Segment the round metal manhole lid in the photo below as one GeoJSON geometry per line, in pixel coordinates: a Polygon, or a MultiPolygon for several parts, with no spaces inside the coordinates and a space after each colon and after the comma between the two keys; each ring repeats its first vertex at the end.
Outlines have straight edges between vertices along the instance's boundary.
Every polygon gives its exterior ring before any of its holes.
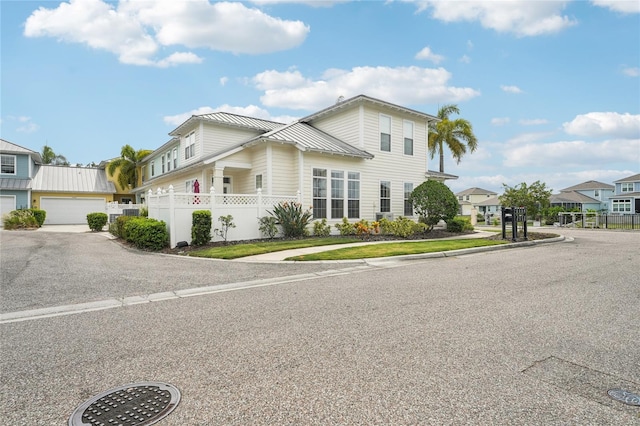
{"type": "Polygon", "coordinates": [[[169,384],[158,382],[140,382],[126,385],[106,391],[89,399],[77,408],[69,419],[68,426],[83,426],[87,425],[106,426],[145,426],[154,424],[168,415],[175,409],[179,402],[181,397],[179,390],[175,387],[169,384]]]}
{"type": "Polygon", "coordinates": [[[636,406],[640,406],[640,395],[636,394],[620,389],[611,389],[606,393],[613,399],[628,405],[636,406]]]}

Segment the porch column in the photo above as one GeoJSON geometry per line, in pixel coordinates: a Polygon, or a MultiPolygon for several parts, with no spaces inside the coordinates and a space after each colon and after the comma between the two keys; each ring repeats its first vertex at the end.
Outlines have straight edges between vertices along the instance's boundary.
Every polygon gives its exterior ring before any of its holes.
{"type": "Polygon", "coordinates": [[[216,193],[223,194],[223,190],[224,180],[223,181],[224,173],[224,167],[214,167],[213,170],[213,181],[212,186],[215,190],[216,193]]]}

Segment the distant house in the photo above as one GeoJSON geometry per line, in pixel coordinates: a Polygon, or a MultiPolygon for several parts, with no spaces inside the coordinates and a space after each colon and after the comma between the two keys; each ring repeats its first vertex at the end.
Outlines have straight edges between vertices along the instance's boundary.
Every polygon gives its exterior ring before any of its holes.
{"type": "Polygon", "coordinates": [[[0,138],[0,225],[2,220],[2,216],[14,210],[24,208],[28,208],[32,207],[31,198],[31,181],[39,164],[43,161],[39,153],[20,146],[0,138]]]}
{"type": "Polygon", "coordinates": [[[606,183],[591,180],[560,190],[560,194],[555,194],[550,197],[550,207],[561,207],[566,210],[578,209],[583,212],[590,210],[599,211],[609,211],[609,199],[614,193],[614,186],[606,183]]]}
{"type": "Polygon", "coordinates": [[[305,209],[312,208],[313,219],[327,219],[330,224],[340,222],[344,216],[350,220],[407,217],[415,217],[408,199],[414,188],[427,179],[445,180],[456,177],[427,170],[428,124],[438,120],[432,115],[366,96],[360,95],[340,102],[288,124],[222,112],[192,116],[170,133],[171,139],[157,149],[142,162],[142,185],[132,190],[140,202],[149,192],[166,191],[171,187],[177,192],[194,192],[196,185],[200,192],[208,192],[212,186],[216,194],[255,194],[257,190],[266,195],[299,196],[305,209]]]}
{"type": "Polygon", "coordinates": [[[473,208],[479,213],[484,214],[487,210],[495,212],[500,204],[498,203],[494,205],[495,201],[491,201],[491,204],[484,203],[494,198],[497,200],[497,193],[495,192],[476,187],[472,187],[463,191],[456,193],[460,207],[460,215],[470,215],[473,208]]]}
{"type": "Polygon", "coordinates": [[[106,203],[114,201],[115,185],[107,179],[105,168],[91,168],[49,165],[39,165],[31,185],[32,192],[33,206],[46,211],[46,217],[45,224],[87,224],[86,214],[96,212],[106,212],[106,203]]]}
{"type": "Polygon", "coordinates": [[[640,174],[637,174],[618,180],[614,182],[615,188],[615,193],[609,197],[610,201],[610,212],[617,214],[640,214],[640,174]]]}

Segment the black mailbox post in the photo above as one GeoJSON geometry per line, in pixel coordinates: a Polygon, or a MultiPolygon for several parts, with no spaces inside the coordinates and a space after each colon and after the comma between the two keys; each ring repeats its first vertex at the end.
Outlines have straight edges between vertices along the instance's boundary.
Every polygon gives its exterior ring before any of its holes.
{"type": "Polygon", "coordinates": [[[526,241],[528,238],[527,228],[527,224],[526,207],[502,207],[501,210],[502,238],[506,240],[506,229],[507,223],[511,223],[512,233],[512,241],[516,241],[518,237],[518,223],[521,222],[523,223],[523,236],[526,241]]]}

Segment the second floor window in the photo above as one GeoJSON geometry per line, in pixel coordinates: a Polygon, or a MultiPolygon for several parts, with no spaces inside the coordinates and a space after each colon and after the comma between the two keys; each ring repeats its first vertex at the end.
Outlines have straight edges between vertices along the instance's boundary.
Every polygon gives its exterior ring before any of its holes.
{"type": "Polygon", "coordinates": [[[172,165],[171,156],[171,151],[168,151],[166,155],[167,165],[167,172],[171,170],[171,163],[172,165]]]}
{"type": "Polygon", "coordinates": [[[380,128],[380,150],[382,151],[391,152],[391,117],[383,115],[380,115],[379,130],[380,128]]]}
{"type": "Polygon", "coordinates": [[[0,173],[5,174],[11,174],[16,175],[16,157],[12,155],[2,155],[0,159],[0,173]]]}
{"type": "Polygon", "coordinates": [[[191,132],[185,139],[185,160],[191,158],[195,156],[195,132],[191,132]]]}
{"type": "Polygon", "coordinates": [[[621,192],[633,192],[634,186],[632,182],[624,182],[626,183],[621,183],[621,192]]]}
{"type": "Polygon", "coordinates": [[[178,150],[179,149],[175,148],[173,150],[173,168],[176,169],[178,165],[178,150]]]}
{"type": "Polygon", "coordinates": [[[413,154],[413,122],[409,121],[404,121],[403,127],[404,137],[404,154],[412,156],[413,154]]]}
{"type": "Polygon", "coordinates": [[[162,173],[165,173],[166,169],[165,168],[165,158],[164,154],[161,158],[162,169],[162,173]]]}

